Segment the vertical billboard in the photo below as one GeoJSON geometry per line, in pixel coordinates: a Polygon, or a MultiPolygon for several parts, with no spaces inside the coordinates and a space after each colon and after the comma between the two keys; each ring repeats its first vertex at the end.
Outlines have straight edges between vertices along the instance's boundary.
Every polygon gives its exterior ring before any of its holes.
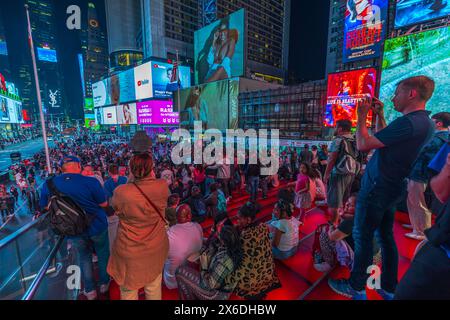
{"type": "Polygon", "coordinates": [[[408,77],[422,75],[432,78],[435,82],[435,90],[433,96],[427,104],[427,109],[434,114],[440,112],[448,112],[450,108],[448,102],[448,93],[450,86],[450,27],[444,27],[424,32],[390,39],[385,42],[384,57],[382,68],[381,84],[380,91],[380,98],[385,104],[385,116],[388,123],[394,120],[401,115],[394,108],[391,98],[395,92],[398,82],[408,77]]]}
{"type": "Polygon", "coordinates": [[[129,104],[124,104],[117,106],[117,124],[124,125],[138,124],[137,123],[137,116],[136,103],[127,103],[129,104]]]}
{"type": "Polygon", "coordinates": [[[418,24],[427,21],[444,17],[450,14],[450,2],[447,0],[397,0],[396,9],[395,27],[399,28],[414,24],[418,24]]]}
{"type": "Polygon", "coordinates": [[[172,98],[173,93],[179,89],[188,88],[191,84],[191,79],[190,68],[185,66],[178,66],[174,67],[172,64],[159,62],[153,62],[152,65],[153,97],[158,98],[172,98]],[[176,73],[179,73],[177,78],[176,73]]]}
{"type": "MultiPolygon", "coordinates": [[[[369,69],[364,69],[339,73],[331,74],[328,77],[327,102],[324,119],[324,126],[328,127],[332,127],[336,126],[336,121],[346,119],[351,121],[354,128],[357,124],[357,103],[368,96],[374,96],[375,92],[377,77],[377,71],[373,68],[367,68],[369,69]]],[[[368,117],[367,124],[369,127],[372,123],[372,113],[370,112],[368,117]]]]}
{"type": "Polygon", "coordinates": [[[243,76],[245,69],[245,43],[246,39],[245,16],[245,11],[242,9],[197,31],[194,34],[195,70],[195,76],[196,84],[202,84],[230,78],[243,76]]]}
{"type": "Polygon", "coordinates": [[[8,55],[7,45],[5,41],[1,39],[0,40],[0,55],[6,55],[4,56],[8,55]]]}
{"type": "Polygon", "coordinates": [[[385,38],[387,13],[388,13],[388,0],[347,0],[347,8],[345,16],[344,33],[343,62],[346,63],[354,61],[370,59],[379,57],[381,52],[383,39],[385,38]]]}
{"type": "Polygon", "coordinates": [[[110,80],[111,79],[107,78],[105,79],[100,81],[93,84],[92,87],[93,97],[94,107],[97,108],[105,106],[111,104],[110,90],[110,80]]]}
{"type": "Polygon", "coordinates": [[[152,97],[153,92],[153,88],[151,72],[152,72],[151,68],[152,64],[150,61],[146,63],[141,65],[134,68],[135,94],[136,100],[141,100],[146,99],[152,97]]]}
{"type": "Polygon", "coordinates": [[[137,100],[136,99],[135,84],[134,69],[129,69],[118,74],[119,82],[119,102],[121,103],[125,103],[133,101],[137,100]]]}
{"type": "Polygon", "coordinates": [[[153,100],[149,101],[137,103],[137,118],[138,124],[147,125],[179,125],[179,116],[178,112],[173,112],[173,102],[170,100],[153,100]]]}

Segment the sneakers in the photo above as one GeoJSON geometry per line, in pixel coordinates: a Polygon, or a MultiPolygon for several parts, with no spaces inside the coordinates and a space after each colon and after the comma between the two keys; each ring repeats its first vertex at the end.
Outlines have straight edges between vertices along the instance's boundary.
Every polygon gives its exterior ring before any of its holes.
{"type": "Polygon", "coordinates": [[[97,263],[98,262],[98,258],[96,254],[93,254],[92,259],[92,263],[97,263]]]}
{"type": "Polygon", "coordinates": [[[410,224],[403,224],[402,227],[406,229],[413,230],[413,226],[410,224]]]}
{"type": "Polygon", "coordinates": [[[376,292],[385,300],[389,301],[394,299],[394,293],[389,293],[391,292],[386,291],[383,289],[377,289],[376,292]]]}
{"type": "Polygon", "coordinates": [[[92,290],[94,291],[86,292],[83,293],[86,298],[90,301],[98,299],[97,298],[97,292],[96,290],[92,290]]]}
{"type": "Polygon", "coordinates": [[[414,240],[422,241],[426,239],[425,235],[415,232],[411,232],[413,233],[409,233],[405,234],[406,237],[414,240]]]}
{"type": "Polygon", "coordinates": [[[328,283],[331,289],[338,294],[354,300],[367,300],[367,296],[365,290],[359,291],[357,291],[351,287],[348,281],[349,280],[341,279],[338,280],[330,279],[329,278],[328,283]]]}

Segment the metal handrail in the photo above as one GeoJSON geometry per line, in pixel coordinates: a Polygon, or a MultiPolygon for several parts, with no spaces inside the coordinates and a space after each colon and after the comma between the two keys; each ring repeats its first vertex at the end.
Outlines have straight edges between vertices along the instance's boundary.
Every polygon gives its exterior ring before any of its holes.
{"type": "Polygon", "coordinates": [[[32,228],[39,223],[45,218],[47,214],[44,214],[37,219],[32,221],[28,224],[24,226],[10,235],[6,236],[4,239],[0,240],[0,251],[10,243],[32,228]]]}
{"type": "Polygon", "coordinates": [[[64,240],[64,237],[59,237],[58,241],[57,242],[47,257],[43,265],[39,271],[36,277],[24,295],[21,300],[28,301],[33,299],[49,268],[64,240]]]}

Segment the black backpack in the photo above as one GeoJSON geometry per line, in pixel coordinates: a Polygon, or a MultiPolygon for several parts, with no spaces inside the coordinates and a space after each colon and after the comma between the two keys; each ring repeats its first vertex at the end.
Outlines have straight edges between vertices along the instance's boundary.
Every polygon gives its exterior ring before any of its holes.
{"type": "Polygon", "coordinates": [[[52,178],[47,181],[47,185],[51,193],[51,196],[49,204],[49,216],[50,226],[57,235],[70,236],[75,236],[83,234],[86,231],[90,224],[91,220],[88,214],[74,200],[58,191],[54,183],[53,178],[52,178]]]}

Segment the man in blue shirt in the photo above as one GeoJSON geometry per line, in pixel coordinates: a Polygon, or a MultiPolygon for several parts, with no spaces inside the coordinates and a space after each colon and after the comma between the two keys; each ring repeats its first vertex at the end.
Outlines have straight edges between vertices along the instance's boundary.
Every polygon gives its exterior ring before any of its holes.
{"type": "Polygon", "coordinates": [[[436,130],[432,139],[422,150],[414,165],[413,169],[409,177],[408,184],[408,195],[407,204],[411,225],[403,225],[407,228],[409,227],[414,231],[404,236],[417,240],[424,240],[425,236],[424,231],[430,228],[432,215],[431,211],[427,206],[425,199],[425,193],[428,183],[429,178],[428,165],[442,147],[448,140],[448,128],[450,125],[450,113],[446,112],[442,112],[434,115],[432,117],[436,130]]]}
{"type": "MultiPolygon", "coordinates": [[[[108,228],[108,224],[105,209],[108,205],[104,191],[98,180],[94,178],[82,176],[80,161],[77,157],[70,156],[63,158],[60,164],[62,171],[62,175],[54,177],[54,184],[58,191],[69,197],[85,210],[87,214],[92,215],[93,219],[88,229],[85,234],[70,239],[74,249],[78,251],[84,282],[84,291],[86,296],[89,300],[93,300],[97,298],[97,293],[94,280],[92,260],[94,249],[98,259],[98,263],[100,286],[100,291],[103,295],[108,291],[110,278],[106,271],[110,253],[109,249],[108,228]]],[[[40,205],[41,209],[47,208],[51,195],[47,185],[48,184],[44,184],[41,192],[40,205]]]]}
{"type": "Polygon", "coordinates": [[[450,300],[450,144],[447,143],[429,166],[432,171],[440,173],[432,179],[430,184],[433,191],[441,202],[445,204],[444,208],[437,218],[435,224],[430,228],[425,231],[426,241],[422,242],[408,270],[397,287],[395,294],[395,300],[450,300]]]}
{"type": "Polygon", "coordinates": [[[400,82],[392,99],[395,109],[404,115],[387,126],[384,116],[383,103],[375,98],[369,98],[358,105],[357,142],[358,149],[364,153],[376,149],[366,168],[362,181],[356,207],[353,235],[355,243],[355,257],[350,279],[346,280],[330,280],[329,285],[335,292],[354,299],[366,299],[365,289],[369,275],[366,270],[373,264],[373,238],[374,234],[382,249],[382,261],[381,288],[377,288],[377,292],[385,299],[392,299],[397,285],[398,273],[398,253],[393,232],[394,219],[396,208],[406,190],[406,180],[412,169],[413,165],[421,150],[430,140],[434,131],[434,126],[425,110],[427,101],[433,96],[435,85],[433,80],[424,76],[419,76],[406,79],[400,82]],[[367,116],[371,109],[377,114],[376,135],[370,135],[366,123],[367,116]]]}

